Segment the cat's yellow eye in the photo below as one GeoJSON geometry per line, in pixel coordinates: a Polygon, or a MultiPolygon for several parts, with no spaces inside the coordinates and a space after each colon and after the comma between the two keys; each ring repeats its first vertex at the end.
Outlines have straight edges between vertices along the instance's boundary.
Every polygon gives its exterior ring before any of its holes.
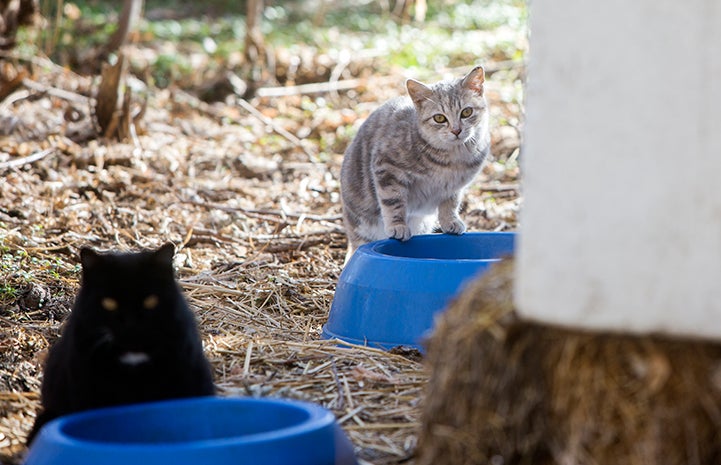
{"type": "Polygon", "coordinates": [[[444,114],[436,114],[433,116],[433,120],[437,123],[444,123],[448,120],[447,119],[444,114]]]}
{"type": "Polygon", "coordinates": [[[469,107],[465,107],[461,112],[461,117],[463,118],[467,118],[471,116],[473,112],[473,109],[469,107]]]}
{"type": "Polygon", "coordinates": [[[157,295],[152,294],[145,298],[143,302],[143,307],[148,310],[152,310],[152,309],[156,308],[159,303],[159,299],[157,295]]]}
{"type": "Polygon", "coordinates": [[[107,297],[101,300],[101,307],[107,311],[112,312],[117,310],[119,306],[117,300],[107,297]]]}

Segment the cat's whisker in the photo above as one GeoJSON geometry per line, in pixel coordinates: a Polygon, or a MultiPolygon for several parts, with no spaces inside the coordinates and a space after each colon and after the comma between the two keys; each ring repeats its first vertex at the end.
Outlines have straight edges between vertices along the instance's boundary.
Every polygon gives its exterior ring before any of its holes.
{"type": "Polygon", "coordinates": [[[100,328],[96,331],[97,335],[94,339],[93,345],[91,345],[90,350],[94,351],[104,346],[109,345],[113,343],[114,339],[112,332],[108,328],[100,328]]]}

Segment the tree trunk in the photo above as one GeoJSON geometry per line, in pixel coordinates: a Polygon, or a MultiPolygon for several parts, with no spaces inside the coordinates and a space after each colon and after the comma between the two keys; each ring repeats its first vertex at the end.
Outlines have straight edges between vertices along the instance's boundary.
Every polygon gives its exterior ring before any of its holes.
{"type": "Polygon", "coordinates": [[[115,52],[126,42],[130,32],[136,25],[140,18],[143,7],[144,0],[124,0],[121,15],[118,23],[118,27],[104,48],[105,55],[115,52]]]}
{"type": "Polygon", "coordinates": [[[245,53],[245,58],[249,64],[257,63],[260,60],[264,60],[265,52],[264,40],[261,28],[264,5],[264,0],[248,0],[247,4],[246,21],[245,53]]]}
{"type": "Polygon", "coordinates": [[[14,47],[16,35],[19,26],[34,24],[39,14],[39,9],[37,0],[0,0],[0,49],[10,49],[14,47]]]}
{"type": "Polygon", "coordinates": [[[269,49],[265,43],[262,31],[262,22],[264,7],[264,0],[248,0],[247,7],[245,48],[244,52],[245,64],[247,71],[247,88],[246,95],[253,95],[256,89],[262,86],[272,84],[276,82],[275,75],[275,67],[274,56],[271,49],[269,49]]]}

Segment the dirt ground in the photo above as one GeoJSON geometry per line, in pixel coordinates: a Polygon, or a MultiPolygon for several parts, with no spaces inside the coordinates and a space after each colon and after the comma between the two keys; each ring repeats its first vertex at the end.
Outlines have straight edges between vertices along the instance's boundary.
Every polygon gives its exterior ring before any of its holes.
{"type": "MultiPolygon", "coordinates": [[[[302,89],[290,95],[242,98],[232,95],[220,103],[206,103],[191,92],[174,89],[141,88],[133,96],[133,107],[139,109],[145,97],[148,106],[133,126],[130,137],[121,141],[101,137],[93,120],[93,103],[98,77],[79,75],[40,58],[34,63],[6,53],[0,62],[6,80],[21,69],[30,70],[24,82],[0,102],[0,462],[18,464],[24,452],[24,439],[38,407],[43,358],[70,309],[79,279],[78,250],[84,245],[103,250],[132,250],[155,247],[169,241],[176,245],[177,276],[198,319],[221,395],[273,396],[310,400],[331,409],[353,442],[362,464],[412,463],[424,387],[428,377],[419,354],[385,352],[363,347],[343,348],[319,339],[346,253],[338,184],[342,153],[362,120],[387,98],[404,93],[404,70],[358,77],[347,90],[311,92],[302,89]]],[[[494,158],[467,192],[462,214],[471,230],[515,230],[520,201],[518,162],[521,107],[506,96],[521,72],[517,64],[488,61],[487,94],[491,109],[494,158]]],[[[441,72],[465,73],[466,67],[441,72]]]]}

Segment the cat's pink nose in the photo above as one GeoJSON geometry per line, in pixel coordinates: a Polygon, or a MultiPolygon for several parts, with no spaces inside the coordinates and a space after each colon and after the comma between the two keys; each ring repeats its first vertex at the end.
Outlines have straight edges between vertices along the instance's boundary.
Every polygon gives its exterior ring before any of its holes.
{"type": "Polygon", "coordinates": [[[457,136],[461,133],[461,129],[459,128],[455,128],[450,131],[456,136],[457,136]]]}

